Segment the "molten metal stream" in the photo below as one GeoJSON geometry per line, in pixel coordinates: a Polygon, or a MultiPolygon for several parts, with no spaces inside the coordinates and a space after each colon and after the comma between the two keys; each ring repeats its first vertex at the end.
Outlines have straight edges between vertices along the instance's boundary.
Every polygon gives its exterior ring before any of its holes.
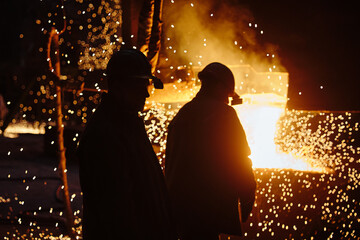
{"type": "Polygon", "coordinates": [[[254,168],[278,168],[298,170],[309,171],[324,172],[328,171],[324,168],[316,167],[311,165],[306,159],[296,157],[290,153],[281,152],[277,147],[274,141],[274,138],[277,131],[277,123],[285,110],[286,99],[274,94],[248,94],[242,96],[244,100],[244,104],[235,106],[234,107],[245,130],[252,153],[250,157],[252,160],[254,168]]]}

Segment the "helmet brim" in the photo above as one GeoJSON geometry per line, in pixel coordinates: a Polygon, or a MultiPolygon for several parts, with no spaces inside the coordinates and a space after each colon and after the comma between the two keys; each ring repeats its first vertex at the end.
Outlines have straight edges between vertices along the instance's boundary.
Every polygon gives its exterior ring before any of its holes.
{"type": "Polygon", "coordinates": [[[137,76],[132,76],[132,77],[144,79],[148,79],[151,80],[150,83],[151,84],[153,85],[155,89],[163,89],[164,87],[163,82],[158,78],[152,75],[135,75],[137,76]]]}

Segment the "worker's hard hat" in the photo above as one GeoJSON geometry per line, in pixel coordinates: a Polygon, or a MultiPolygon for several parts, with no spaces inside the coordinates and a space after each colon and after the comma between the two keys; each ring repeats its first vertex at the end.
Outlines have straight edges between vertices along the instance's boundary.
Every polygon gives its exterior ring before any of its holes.
{"type": "Polygon", "coordinates": [[[222,84],[224,86],[224,90],[229,94],[229,97],[232,97],[231,105],[235,105],[240,104],[242,103],[242,99],[240,97],[235,91],[235,81],[234,76],[232,72],[228,67],[223,64],[216,62],[214,62],[209,64],[200,72],[198,74],[199,79],[201,80],[203,84],[210,84],[208,85],[214,84],[217,82],[222,84]]]}
{"type": "Polygon", "coordinates": [[[225,89],[229,91],[229,93],[230,93],[234,92],[235,82],[234,76],[232,72],[228,67],[223,64],[217,62],[213,62],[213,63],[208,64],[202,71],[198,73],[198,76],[202,83],[208,84],[212,84],[213,83],[218,82],[222,83],[225,89]]]}
{"type": "Polygon", "coordinates": [[[106,73],[109,81],[124,80],[124,84],[130,84],[137,79],[147,79],[151,81],[155,88],[159,89],[163,89],[163,84],[161,80],[153,75],[151,71],[151,66],[148,60],[144,54],[140,51],[135,49],[122,49],[122,50],[115,52],[109,61],[107,66],[106,73]]]}

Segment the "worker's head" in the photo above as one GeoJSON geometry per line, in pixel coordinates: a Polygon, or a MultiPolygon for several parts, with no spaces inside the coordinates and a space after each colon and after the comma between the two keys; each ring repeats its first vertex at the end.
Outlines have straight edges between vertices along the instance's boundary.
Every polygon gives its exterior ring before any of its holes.
{"type": "Polygon", "coordinates": [[[152,75],[151,70],[151,66],[143,53],[134,49],[128,49],[126,50],[122,50],[115,52],[109,61],[106,72],[107,76],[109,92],[116,100],[124,103],[133,110],[141,111],[144,107],[146,98],[149,97],[148,86],[153,83],[156,88],[163,88],[161,80],[152,75]]]}
{"type": "Polygon", "coordinates": [[[218,62],[214,62],[207,65],[202,71],[198,73],[198,76],[201,81],[201,91],[202,93],[227,103],[229,98],[230,97],[234,96],[234,92],[235,82],[233,74],[230,69],[226,66],[218,62]]]}

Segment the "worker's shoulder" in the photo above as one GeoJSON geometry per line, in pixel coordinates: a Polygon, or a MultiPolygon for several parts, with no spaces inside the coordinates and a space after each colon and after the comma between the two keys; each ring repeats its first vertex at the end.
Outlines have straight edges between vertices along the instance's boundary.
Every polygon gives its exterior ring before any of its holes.
{"type": "Polygon", "coordinates": [[[219,111],[221,111],[225,113],[231,113],[229,114],[235,113],[235,111],[232,107],[227,104],[223,102],[216,101],[215,103],[215,100],[212,107],[214,107],[219,111]]]}
{"type": "Polygon", "coordinates": [[[206,100],[200,99],[200,100],[196,99],[186,104],[180,109],[173,122],[180,122],[195,121],[199,120],[208,119],[206,120],[214,119],[218,121],[226,121],[226,119],[236,119],[237,117],[236,111],[230,106],[223,102],[213,100],[205,99],[206,100]]]}
{"type": "Polygon", "coordinates": [[[203,109],[205,110],[210,109],[215,109],[219,111],[228,112],[234,112],[234,109],[230,106],[224,102],[208,98],[198,98],[196,97],[191,101],[187,103],[183,106],[181,110],[185,111],[187,110],[191,110],[196,109],[194,110],[203,109]]]}
{"type": "Polygon", "coordinates": [[[209,115],[209,119],[212,119],[219,124],[230,124],[232,125],[233,123],[238,121],[238,117],[236,112],[235,109],[228,105],[224,103],[216,103],[212,106],[211,105],[211,110],[212,114],[209,115]]]}
{"type": "Polygon", "coordinates": [[[203,103],[203,107],[208,111],[213,113],[224,117],[235,116],[237,115],[235,110],[234,109],[234,108],[223,102],[214,100],[212,100],[203,103]]]}
{"type": "Polygon", "coordinates": [[[90,140],[98,141],[100,140],[104,141],[105,140],[115,132],[114,130],[116,126],[114,125],[118,123],[120,127],[121,125],[121,119],[112,119],[101,109],[99,109],[94,112],[85,128],[83,135],[90,140]]]}

